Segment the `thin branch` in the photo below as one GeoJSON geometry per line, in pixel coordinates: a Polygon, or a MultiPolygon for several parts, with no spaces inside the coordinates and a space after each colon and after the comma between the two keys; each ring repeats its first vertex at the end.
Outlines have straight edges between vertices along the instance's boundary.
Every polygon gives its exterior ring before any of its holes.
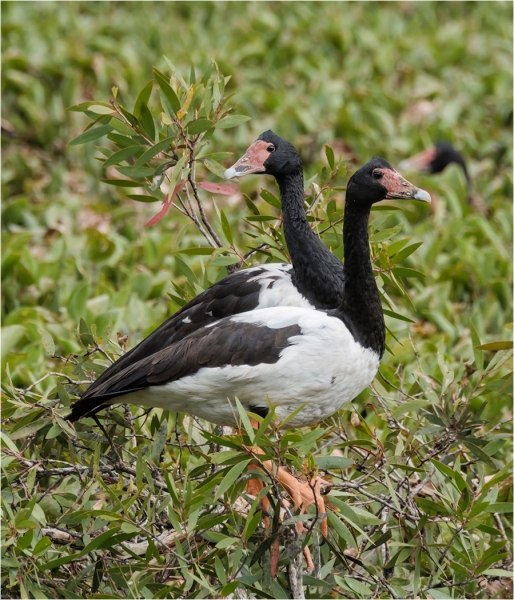
{"type": "Polygon", "coordinates": [[[202,202],[199,195],[195,180],[195,162],[192,153],[190,156],[189,165],[190,169],[188,175],[188,180],[191,186],[193,193],[195,199],[200,213],[200,217],[204,225],[208,231],[215,243],[217,247],[222,248],[223,244],[218,236],[207,219],[204,211],[202,202]]]}
{"type": "Polygon", "coordinates": [[[35,387],[41,383],[48,378],[53,376],[65,378],[69,384],[78,385],[83,385],[91,383],[89,380],[79,381],[74,380],[66,374],[55,372],[49,372],[25,389],[15,388],[19,393],[22,397],[31,391],[35,387]]]}
{"type": "Polygon", "coordinates": [[[206,230],[200,222],[197,216],[191,201],[189,190],[187,186],[184,187],[189,208],[191,214],[189,216],[201,233],[205,238],[210,246],[214,248],[218,247],[215,242],[208,234],[206,230]]]}
{"type": "Polygon", "coordinates": [[[422,591],[426,591],[432,587],[432,582],[439,572],[443,562],[447,554],[452,546],[454,541],[457,536],[463,529],[465,525],[460,525],[454,532],[450,540],[446,545],[443,552],[440,557],[438,561],[437,568],[432,571],[430,577],[426,586],[422,591]]]}

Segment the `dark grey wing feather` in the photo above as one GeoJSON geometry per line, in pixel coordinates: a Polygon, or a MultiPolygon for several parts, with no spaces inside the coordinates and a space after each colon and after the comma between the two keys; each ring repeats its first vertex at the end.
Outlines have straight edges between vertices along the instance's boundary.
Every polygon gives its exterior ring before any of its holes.
{"type": "Polygon", "coordinates": [[[283,348],[287,346],[291,337],[301,334],[301,328],[295,324],[281,328],[269,328],[264,325],[234,321],[228,317],[209,327],[203,327],[181,340],[163,349],[132,364],[108,377],[104,377],[102,382],[95,386],[95,393],[85,395],[73,405],[69,420],[74,421],[85,415],[93,414],[102,408],[104,404],[118,397],[153,386],[164,385],[195,373],[203,367],[211,368],[227,366],[246,365],[253,366],[263,363],[273,364],[277,361],[283,348]]]}
{"type": "Polygon", "coordinates": [[[228,276],[217,282],[189,302],[136,346],[107,368],[91,385],[82,395],[84,399],[96,396],[104,383],[133,363],[139,362],[182,339],[199,329],[222,318],[254,309],[258,306],[261,287],[260,281],[249,281],[255,277],[266,272],[266,267],[259,269],[243,270],[228,276]]]}

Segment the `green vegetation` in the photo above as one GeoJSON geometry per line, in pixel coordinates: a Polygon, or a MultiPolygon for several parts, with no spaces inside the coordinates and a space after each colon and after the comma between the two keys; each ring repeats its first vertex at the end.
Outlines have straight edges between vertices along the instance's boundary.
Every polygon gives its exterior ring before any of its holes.
{"type": "Polygon", "coordinates": [[[102,3],[2,3],[2,193],[2,362],[3,372],[2,489],[2,596],[10,598],[204,598],[209,597],[310,598],[509,598],[512,557],[512,371],[512,4],[504,2],[440,3],[253,3],[102,3]],[[469,205],[463,175],[455,166],[437,177],[403,174],[435,197],[434,208],[390,203],[373,212],[370,227],[375,271],[387,312],[388,348],[374,385],[339,414],[311,429],[254,433],[249,427],[230,434],[181,414],[117,407],[101,416],[102,430],[90,418],[71,426],[64,418],[77,394],[116,357],[244,258],[249,263],[288,260],[279,221],[278,192],[270,177],[247,177],[233,187],[242,192],[230,197],[212,192],[221,172],[268,127],[293,142],[304,158],[307,206],[313,226],[333,252],[343,259],[341,226],[346,178],[373,154],[386,157],[393,165],[441,137],[455,143],[468,159],[476,205],[469,205]],[[288,509],[279,524],[277,488],[273,474],[266,478],[274,515],[272,528],[265,530],[257,501],[245,495],[250,443],[305,478],[322,469],[335,484],[327,497],[329,538],[322,540],[314,509],[308,535],[296,539],[294,510],[288,509]],[[302,544],[309,547],[315,563],[314,573],[297,574],[302,544]],[[146,227],[166,199],[164,184],[178,193],[174,207],[146,227]],[[270,576],[270,548],[279,539],[279,576],[270,576]],[[198,222],[183,212],[189,212],[188,193],[198,222]]]}

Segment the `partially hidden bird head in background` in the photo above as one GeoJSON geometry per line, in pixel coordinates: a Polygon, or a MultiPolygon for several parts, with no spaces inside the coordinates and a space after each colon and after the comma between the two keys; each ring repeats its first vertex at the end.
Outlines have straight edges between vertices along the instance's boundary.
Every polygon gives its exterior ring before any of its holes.
{"type": "Polygon", "coordinates": [[[466,177],[468,177],[466,164],[463,155],[455,149],[453,145],[446,141],[438,141],[434,145],[411,157],[402,161],[399,165],[401,169],[416,171],[424,173],[433,174],[441,173],[447,166],[453,163],[460,165],[466,177]]]}
{"type": "Polygon", "coordinates": [[[224,179],[227,180],[253,173],[258,174],[283,175],[296,172],[302,170],[302,162],[298,153],[293,145],[270,130],[268,130],[260,135],[258,139],[249,147],[243,156],[231,167],[225,171],[224,179]]]}

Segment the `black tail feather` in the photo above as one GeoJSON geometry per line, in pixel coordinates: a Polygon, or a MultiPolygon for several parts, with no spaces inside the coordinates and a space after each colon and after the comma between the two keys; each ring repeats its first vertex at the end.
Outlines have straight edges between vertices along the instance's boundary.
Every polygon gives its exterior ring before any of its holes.
{"type": "MultiPolygon", "coordinates": [[[[114,403],[117,397],[122,397],[127,394],[147,388],[143,387],[140,388],[132,389],[125,391],[119,391],[91,397],[84,397],[75,402],[71,407],[72,411],[66,418],[71,422],[74,422],[83,417],[89,417],[94,415],[101,410],[114,403]]],[[[124,401],[120,399],[120,404],[124,401]]],[[[87,390],[85,394],[87,396],[87,390]]]]}

